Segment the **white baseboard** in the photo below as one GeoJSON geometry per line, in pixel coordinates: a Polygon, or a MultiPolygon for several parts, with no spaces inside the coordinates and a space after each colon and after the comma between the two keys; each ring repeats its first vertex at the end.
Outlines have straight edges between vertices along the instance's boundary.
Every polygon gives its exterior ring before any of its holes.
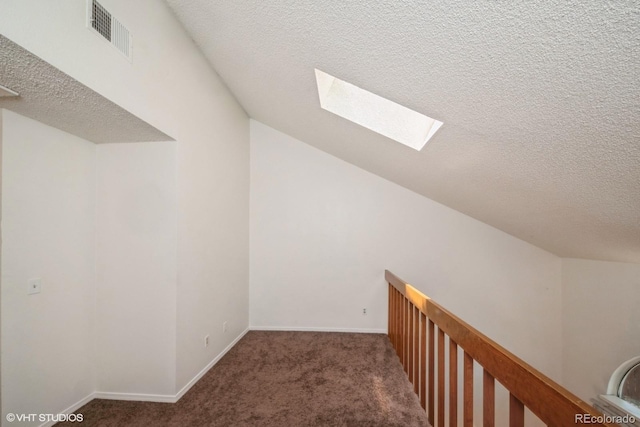
{"type": "Polygon", "coordinates": [[[284,331],[317,332],[328,332],[351,333],[362,333],[383,334],[387,334],[387,329],[348,328],[316,327],[300,327],[278,326],[251,326],[249,329],[257,331],[284,331]]]}
{"type": "MultiPolygon", "coordinates": [[[[230,349],[234,347],[237,343],[249,330],[247,327],[243,332],[209,363],[175,395],[165,395],[151,394],[131,393],[103,392],[97,391],[92,393],[73,405],[59,413],[68,414],[72,413],[89,402],[94,399],[120,400],[127,401],[139,401],[165,403],[175,403],[223,357],[230,349]]],[[[47,422],[38,427],[48,427],[53,426],[56,422],[47,422]]]]}
{"type": "Polygon", "coordinates": [[[107,392],[100,392],[96,391],[93,396],[96,399],[116,400],[131,401],[158,402],[156,403],[175,403],[176,399],[175,395],[141,394],[143,393],[129,393],[107,392]]]}
{"type": "MultiPolygon", "coordinates": [[[[238,341],[244,337],[249,330],[264,331],[293,331],[326,332],[359,333],[387,334],[387,329],[345,328],[317,327],[297,327],[275,326],[251,326],[245,330],[208,364],[185,385],[177,394],[173,395],[142,394],[134,393],[94,392],[59,413],[64,414],[70,414],[94,399],[122,400],[127,401],[142,401],[164,403],[175,403],[213,367],[232,348],[236,345],[238,341]]],[[[46,422],[39,427],[52,427],[56,422],[46,422]]]]}
{"type": "Polygon", "coordinates": [[[230,349],[234,347],[237,343],[251,328],[247,328],[233,341],[215,358],[206,366],[191,380],[176,394],[174,402],[177,402],[188,390],[210,370],[230,349]]]}
{"type": "MultiPolygon", "coordinates": [[[[94,399],[94,393],[90,394],[59,413],[60,414],[70,414],[74,412],[81,407],[88,403],[94,399]]],[[[40,425],[39,427],[50,427],[56,424],[56,421],[49,421],[40,425]]],[[[82,423],[77,423],[80,424],[82,423]]]]}

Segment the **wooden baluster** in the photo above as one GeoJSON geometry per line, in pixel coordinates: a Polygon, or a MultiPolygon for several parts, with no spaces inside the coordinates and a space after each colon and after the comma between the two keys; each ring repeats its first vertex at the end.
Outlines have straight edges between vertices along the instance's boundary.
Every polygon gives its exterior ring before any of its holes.
{"type": "Polygon", "coordinates": [[[400,308],[401,310],[400,300],[401,296],[400,292],[396,291],[395,312],[396,310],[396,349],[399,359],[401,352],[400,354],[401,349],[400,345],[401,335],[401,315],[400,308]]]}
{"type": "Polygon", "coordinates": [[[398,336],[396,339],[398,346],[396,350],[398,351],[398,358],[400,359],[400,363],[402,363],[402,299],[402,295],[399,291],[396,302],[397,309],[396,318],[398,319],[398,323],[396,326],[398,329],[398,336]]]}
{"type": "Polygon", "coordinates": [[[426,411],[426,383],[427,379],[426,370],[426,354],[427,332],[427,319],[425,314],[421,313],[420,316],[421,331],[420,366],[420,397],[421,405],[426,411]]]}
{"type": "Polygon", "coordinates": [[[392,332],[392,319],[393,315],[392,308],[392,304],[393,288],[391,284],[388,284],[388,324],[387,333],[390,341],[393,343],[392,332]]]}
{"type": "Polygon", "coordinates": [[[457,427],[457,403],[458,399],[457,394],[457,384],[458,386],[457,369],[458,365],[457,360],[457,349],[458,347],[455,341],[449,337],[449,425],[452,427],[457,427]]]}
{"type": "Polygon", "coordinates": [[[409,365],[410,351],[410,311],[410,301],[407,297],[406,301],[405,312],[405,349],[404,347],[405,355],[405,371],[408,379],[409,377],[409,369],[410,363],[409,365]]]}
{"type": "MultiPolygon", "coordinates": [[[[454,355],[458,346],[463,350],[464,381],[463,400],[464,427],[474,427],[474,367],[476,363],[483,368],[483,426],[493,427],[495,423],[495,381],[500,382],[511,394],[509,419],[512,426],[519,427],[523,425],[525,405],[546,425],[561,426],[573,424],[576,413],[598,416],[597,411],[579,398],[484,335],[390,272],[385,270],[385,279],[395,290],[393,304],[392,330],[397,332],[395,339],[396,349],[406,371],[410,365],[413,370],[412,380],[415,389],[419,380],[420,399],[428,414],[430,424],[440,426],[449,418],[449,424],[456,425],[456,412],[451,405],[447,414],[443,413],[446,406],[443,385],[445,377],[449,377],[449,387],[452,397],[449,404],[457,406],[453,397],[459,393],[456,385],[459,374],[455,371],[457,363],[454,355]],[[437,411],[435,407],[435,377],[441,379],[437,386],[440,393],[437,411]],[[435,354],[435,326],[441,334],[438,355],[435,354]],[[449,350],[444,349],[442,333],[446,330],[449,337],[449,350]],[[449,372],[445,375],[443,358],[448,352],[449,372]],[[440,360],[437,375],[435,366],[438,356],[440,360]],[[411,337],[408,329],[413,328],[411,337]],[[415,307],[419,307],[418,317],[415,307]],[[412,362],[407,361],[412,356],[412,362]]],[[[599,427],[614,427],[606,423],[594,423],[599,427]]]]}
{"type": "Polygon", "coordinates": [[[411,339],[410,335],[411,331],[411,303],[407,296],[406,312],[405,317],[405,326],[406,330],[405,339],[405,349],[406,371],[407,377],[409,377],[410,357],[411,354],[410,349],[411,339]]]}
{"type": "Polygon", "coordinates": [[[444,359],[445,351],[445,335],[442,329],[438,328],[438,400],[438,427],[444,427],[445,415],[445,373],[445,363],[444,359]]]}
{"type": "Polygon", "coordinates": [[[405,312],[405,364],[406,368],[405,371],[409,379],[410,356],[411,354],[410,349],[410,345],[411,341],[410,334],[411,325],[410,318],[411,308],[410,310],[411,302],[407,297],[406,301],[405,312]]]}
{"type": "Polygon", "coordinates": [[[512,394],[510,394],[509,424],[509,427],[524,427],[524,407],[523,403],[512,394]]]}
{"type": "Polygon", "coordinates": [[[484,369],[483,380],[483,427],[494,427],[495,421],[495,386],[494,377],[488,372],[484,369]]]}
{"type": "Polygon", "coordinates": [[[408,318],[407,316],[408,324],[408,328],[409,332],[408,337],[408,378],[411,383],[413,383],[414,365],[414,356],[413,358],[414,350],[414,333],[413,310],[413,304],[409,302],[408,309],[408,318]]]}
{"type": "Polygon", "coordinates": [[[400,317],[401,319],[400,306],[400,299],[401,295],[396,289],[395,304],[395,332],[396,350],[398,354],[398,357],[400,357],[400,346],[401,326],[400,317]]]}
{"type": "Polygon", "coordinates": [[[433,427],[434,423],[435,407],[434,409],[435,373],[434,365],[435,361],[435,326],[430,318],[428,322],[429,332],[429,398],[428,396],[429,404],[429,413],[428,420],[433,427]]]}
{"type": "Polygon", "coordinates": [[[390,284],[390,326],[390,339],[395,351],[395,348],[395,309],[394,304],[395,290],[390,284]]]}
{"type": "Polygon", "coordinates": [[[402,347],[403,357],[403,366],[406,374],[408,375],[408,353],[407,349],[408,341],[407,336],[408,338],[408,325],[407,321],[408,305],[409,302],[407,298],[403,296],[403,343],[402,347]]]}
{"type": "Polygon", "coordinates": [[[473,427],[473,359],[466,351],[464,354],[464,396],[463,400],[464,412],[463,416],[464,420],[463,427],[473,427]]]}
{"type": "Polygon", "coordinates": [[[392,306],[393,304],[393,345],[397,355],[398,353],[398,345],[397,340],[398,336],[397,329],[398,322],[397,321],[397,298],[398,292],[397,292],[394,287],[392,306]]]}
{"type": "Polygon", "coordinates": [[[418,308],[414,306],[413,316],[414,328],[414,342],[413,346],[414,350],[414,358],[413,356],[414,364],[414,372],[413,376],[414,392],[419,396],[419,344],[420,340],[419,329],[419,313],[418,308]]]}
{"type": "Polygon", "coordinates": [[[400,339],[399,345],[400,351],[400,360],[404,370],[404,353],[403,349],[404,337],[404,321],[403,323],[404,315],[404,308],[403,308],[405,300],[403,295],[401,293],[400,298],[399,304],[400,312],[400,329],[399,327],[400,339]]]}

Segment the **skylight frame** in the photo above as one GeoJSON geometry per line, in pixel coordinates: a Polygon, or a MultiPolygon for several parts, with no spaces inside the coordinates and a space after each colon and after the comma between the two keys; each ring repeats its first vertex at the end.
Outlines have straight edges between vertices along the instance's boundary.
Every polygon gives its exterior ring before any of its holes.
{"type": "Polygon", "coordinates": [[[415,111],[322,71],[315,68],[316,81],[321,108],[411,148],[417,151],[421,150],[443,124],[442,122],[415,111]]]}

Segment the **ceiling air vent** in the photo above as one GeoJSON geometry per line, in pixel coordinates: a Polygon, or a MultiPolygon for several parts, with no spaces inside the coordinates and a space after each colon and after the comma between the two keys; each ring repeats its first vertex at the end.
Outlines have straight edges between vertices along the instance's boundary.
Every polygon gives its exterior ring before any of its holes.
{"type": "Polygon", "coordinates": [[[128,29],[96,0],[88,0],[88,26],[105,39],[113,46],[131,61],[132,37],[128,29]]]}

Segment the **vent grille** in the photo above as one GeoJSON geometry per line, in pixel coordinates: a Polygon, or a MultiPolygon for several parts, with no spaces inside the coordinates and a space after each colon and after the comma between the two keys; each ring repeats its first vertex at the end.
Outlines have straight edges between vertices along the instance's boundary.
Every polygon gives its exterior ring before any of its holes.
{"type": "Polygon", "coordinates": [[[131,60],[132,37],[129,31],[118,19],[114,17],[96,0],[89,0],[89,26],[110,43],[130,60],[131,60]]]}
{"type": "Polygon", "coordinates": [[[124,54],[128,57],[130,57],[130,35],[129,30],[116,19],[114,18],[112,21],[112,37],[111,41],[114,46],[124,54]]]}
{"type": "Polygon", "coordinates": [[[111,42],[111,14],[101,5],[97,1],[93,0],[92,3],[92,8],[91,25],[93,29],[94,29],[106,39],[111,42]]]}

